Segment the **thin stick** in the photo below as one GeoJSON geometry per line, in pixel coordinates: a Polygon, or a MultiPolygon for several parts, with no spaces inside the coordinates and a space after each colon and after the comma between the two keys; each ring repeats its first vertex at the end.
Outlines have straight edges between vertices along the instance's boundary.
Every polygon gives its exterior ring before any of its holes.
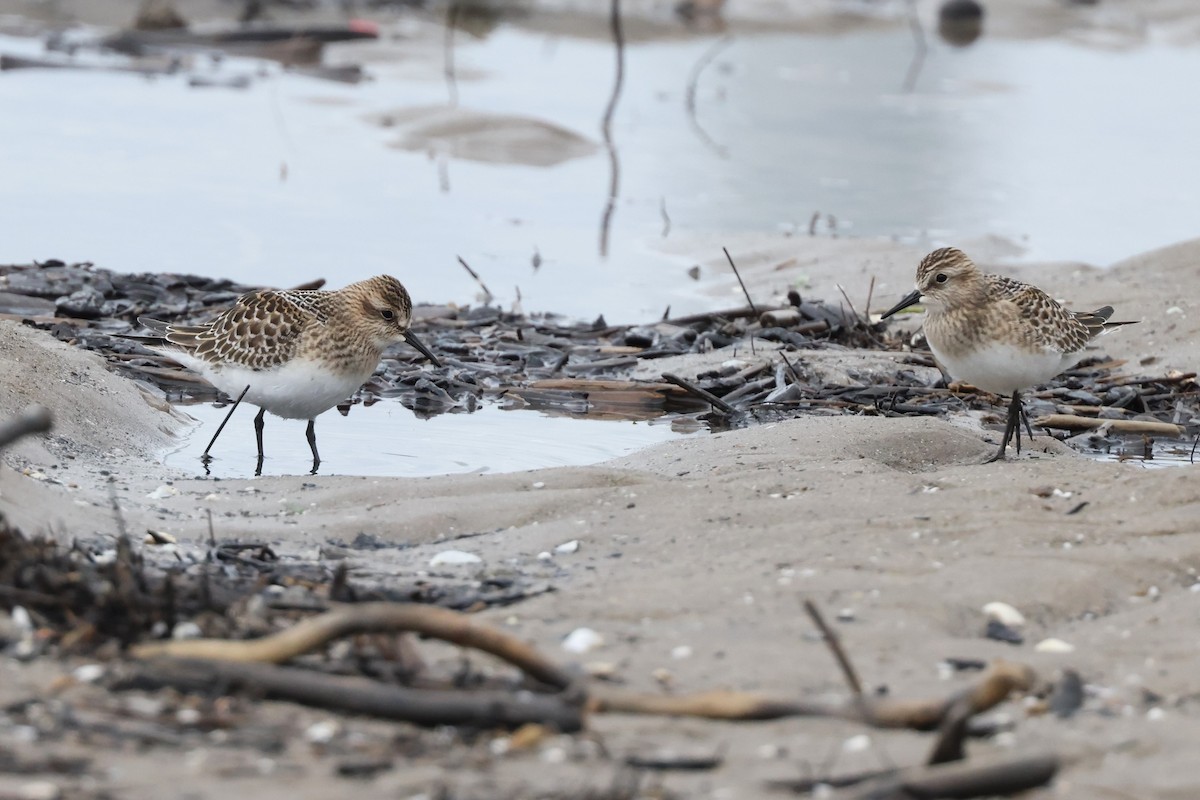
{"type": "Polygon", "coordinates": [[[727,248],[723,247],[722,249],[728,260],[746,298],[748,304],[755,317],[759,313],[737,268],[727,248]]]}
{"type": "Polygon", "coordinates": [[[715,58],[720,52],[731,44],[733,40],[732,36],[726,35],[715,42],[703,53],[694,65],[689,76],[685,97],[685,104],[689,125],[700,140],[722,158],[728,158],[728,151],[724,146],[716,142],[699,123],[696,113],[696,95],[698,81],[702,72],[715,58]]]}
{"type": "Polygon", "coordinates": [[[846,681],[856,697],[861,698],[863,694],[862,686],[858,676],[843,647],[837,634],[829,627],[819,609],[811,600],[806,599],[803,604],[806,611],[816,626],[821,632],[827,645],[836,659],[846,681]]]}
{"type": "Polygon", "coordinates": [[[493,294],[480,277],[461,256],[456,256],[458,261],[478,284],[484,293],[485,297],[484,304],[486,305],[490,303],[494,297],[493,294]]]}
{"type": "MultiPolygon", "coordinates": [[[[856,321],[861,319],[847,294],[841,284],[835,284],[841,294],[849,307],[856,321]]],[[[843,312],[843,318],[845,316],[843,312]]]]}
{"type": "Polygon", "coordinates": [[[730,414],[736,413],[736,409],[727,402],[707,391],[671,373],[662,373],[662,379],[682,388],[689,393],[709,403],[720,410],[730,414]]]}
{"type": "Polygon", "coordinates": [[[793,365],[781,351],[780,356],[787,369],[788,372],[791,376],[794,384],[801,384],[801,378],[793,365]]]}
{"type": "Polygon", "coordinates": [[[250,386],[248,384],[238,397],[206,447],[201,457],[201,461],[206,464],[211,460],[209,452],[236,409],[249,390],[250,386]]]}
{"type": "Polygon", "coordinates": [[[865,310],[866,316],[866,321],[869,326],[870,323],[870,310],[873,297],[873,292],[875,285],[875,277],[872,273],[870,280],[865,310]]]}

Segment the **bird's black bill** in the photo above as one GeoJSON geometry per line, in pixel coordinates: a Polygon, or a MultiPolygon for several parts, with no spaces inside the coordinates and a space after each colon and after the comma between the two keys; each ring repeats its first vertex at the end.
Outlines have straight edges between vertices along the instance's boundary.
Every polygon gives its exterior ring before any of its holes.
{"type": "Polygon", "coordinates": [[[404,334],[405,341],[413,347],[437,367],[443,366],[442,362],[429,349],[416,335],[409,331],[404,334]]]}
{"type": "Polygon", "coordinates": [[[893,307],[881,316],[881,320],[889,317],[920,302],[923,294],[918,290],[914,290],[903,298],[893,307]]]}

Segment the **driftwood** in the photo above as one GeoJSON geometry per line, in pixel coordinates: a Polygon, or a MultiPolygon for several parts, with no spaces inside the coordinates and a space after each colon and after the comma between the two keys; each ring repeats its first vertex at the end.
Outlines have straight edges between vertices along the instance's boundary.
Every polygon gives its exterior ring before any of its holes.
{"type": "Polygon", "coordinates": [[[1060,762],[1054,755],[1041,754],[994,758],[984,758],[951,763],[816,779],[772,781],[770,786],[805,794],[822,784],[836,788],[855,786],[858,790],[850,794],[837,793],[837,797],[853,798],[857,800],[915,800],[921,798],[965,798],[1007,796],[1046,784],[1055,776],[1060,762]]]}
{"type": "Polygon", "coordinates": [[[27,435],[48,432],[52,425],[52,416],[50,410],[42,406],[35,405],[27,408],[15,417],[0,425],[0,449],[27,435]]]}
{"type": "Polygon", "coordinates": [[[889,697],[857,696],[845,701],[797,700],[736,691],[717,691],[685,695],[655,695],[630,692],[607,687],[593,687],[589,692],[589,711],[598,712],[686,716],[730,720],[762,720],[806,716],[846,719],[881,728],[907,728],[925,731],[937,729],[958,702],[965,701],[972,715],[988,710],[1007,699],[1011,693],[1032,688],[1035,678],[1033,671],[1025,665],[996,660],[974,685],[948,697],[922,700],[905,700],[889,697]]]}
{"type": "Polygon", "coordinates": [[[139,664],[133,674],[121,679],[118,689],[156,689],[167,687],[193,692],[234,691],[343,712],[405,721],[420,725],[458,725],[484,728],[503,727],[512,729],[528,723],[551,725],[566,733],[583,729],[582,706],[563,693],[550,695],[527,692],[436,690],[407,688],[358,677],[336,676],[295,667],[283,667],[270,664],[185,658],[160,658],[139,664]]]}
{"type": "Polygon", "coordinates": [[[1185,429],[1181,426],[1163,422],[1138,420],[1093,418],[1066,414],[1051,414],[1036,419],[1034,423],[1037,427],[1071,430],[1090,430],[1104,427],[1117,432],[1151,434],[1174,437],[1182,437],[1185,429]]]}
{"type": "MultiPolygon", "coordinates": [[[[140,660],[167,658],[245,663],[254,662],[277,664],[321,648],[337,638],[356,634],[414,632],[487,652],[515,666],[537,681],[561,691],[575,686],[574,675],[527,644],[506,633],[474,621],[471,616],[446,609],[414,604],[377,602],[343,606],[301,622],[284,631],[256,640],[195,639],[145,643],[133,646],[129,653],[140,660]]],[[[730,690],[668,696],[625,691],[605,686],[592,686],[587,690],[586,709],[593,712],[672,715],[746,721],[801,716],[842,718],[881,728],[937,729],[956,706],[971,716],[1003,702],[1011,693],[1032,687],[1035,673],[1024,665],[996,660],[974,685],[943,699],[905,700],[856,694],[848,701],[798,700],[730,690]]]]}
{"type": "Polygon", "coordinates": [[[342,606],[324,614],[300,622],[288,629],[259,639],[247,640],[190,639],[139,644],[129,649],[134,658],[145,659],[166,657],[239,662],[281,663],[303,654],[314,651],[339,638],[355,634],[413,632],[486,652],[512,664],[534,679],[557,689],[566,689],[575,681],[572,675],[527,644],[504,632],[476,622],[471,616],[446,609],[416,604],[376,602],[342,606]]]}

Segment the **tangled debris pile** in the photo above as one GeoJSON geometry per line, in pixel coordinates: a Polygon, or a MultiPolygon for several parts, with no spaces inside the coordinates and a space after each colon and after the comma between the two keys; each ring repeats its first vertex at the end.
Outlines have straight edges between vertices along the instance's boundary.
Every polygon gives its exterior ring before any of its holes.
{"type": "MultiPolygon", "coordinates": [[[[763,309],[747,307],[630,326],[571,322],[552,315],[512,314],[493,307],[421,306],[414,326],[447,365],[432,371],[407,347],[389,353],[374,376],[340,411],[347,414],[351,405],[393,397],[420,416],[474,411],[483,400],[559,414],[643,420],[668,414],[696,416],[712,427],[736,427],[806,414],[939,415],[972,409],[984,412],[987,423],[999,422],[994,397],[965,386],[948,385],[918,337],[909,338],[848,308],[790,294],[787,306],[763,309]],[[685,379],[669,371],[672,357],[723,349],[734,351],[725,361],[685,379]]],[[[83,264],[48,263],[0,266],[0,316],[48,330],[60,339],[102,353],[116,370],[161,387],[175,403],[217,400],[215,389],[169,360],[121,336],[135,331],[137,317],[143,314],[171,321],[208,317],[253,287],[196,276],[115,273],[83,264]]],[[[1155,379],[1129,379],[1116,372],[1124,363],[1097,356],[1064,373],[1049,388],[1028,395],[1027,410],[1039,427],[1076,432],[1070,442],[1081,449],[1133,458],[1154,458],[1154,440],[1168,441],[1167,455],[1186,455],[1200,422],[1200,390],[1194,373],[1174,373],[1155,379]]],[[[319,288],[322,280],[296,288],[319,288]]]]}

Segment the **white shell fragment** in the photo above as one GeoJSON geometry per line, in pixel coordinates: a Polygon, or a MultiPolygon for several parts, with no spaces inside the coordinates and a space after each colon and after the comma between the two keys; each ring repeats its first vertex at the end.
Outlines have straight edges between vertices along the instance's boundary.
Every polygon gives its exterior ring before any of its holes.
{"type": "Polygon", "coordinates": [[[149,499],[156,500],[165,499],[176,495],[180,492],[176,487],[165,484],[160,486],[145,496],[149,499]]]}
{"type": "Polygon", "coordinates": [[[1026,621],[1023,615],[1014,607],[1004,602],[994,601],[985,605],[982,610],[988,619],[1002,624],[1011,628],[1023,627],[1026,621]]]}
{"type": "Polygon", "coordinates": [[[1057,638],[1048,638],[1037,643],[1034,648],[1036,652],[1049,653],[1070,653],[1075,651],[1074,645],[1057,638]]]}
{"type": "Polygon", "coordinates": [[[580,547],[580,542],[576,539],[558,545],[554,548],[554,552],[558,554],[572,554],[578,551],[580,547]]]}
{"type": "Polygon", "coordinates": [[[561,645],[562,649],[570,653],[581,654],[589,652],[600,647],[605,643],[602,636],[591,628],[581,627],[574,630],[565,637],[561,645]]]}
{"type": "Polygon", "coordinates": [[[72,677],[77,681],[81,683],[94,683],[103,677],[106,671],[104,666],[97,664],[84,664],[73,670],[72,677]]]}
{"type": "Polygon", "coordinates": [[[482,563],[482,558],[475,554],[459,550],[446,550],[438,553],[430,559],[429,565],[434,567],[441,566],[446,566],[465,565],[482,563]]]}

